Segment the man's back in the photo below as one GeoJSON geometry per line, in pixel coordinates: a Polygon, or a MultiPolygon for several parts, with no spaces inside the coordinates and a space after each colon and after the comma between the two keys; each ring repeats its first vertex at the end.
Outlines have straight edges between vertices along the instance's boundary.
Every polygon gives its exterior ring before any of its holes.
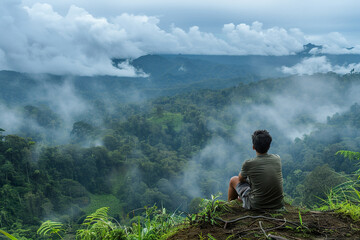
{"type": "Polygon", "coordinates": [[[250,202],[251,208],[256,209],[278,209],[283,207],[283,187],[281,165],[281,161],[279,155],[269,154],[264,154],[248,160],[244,162],[241,172],[242,176],[247,178],[249,182],[251,187],[250,198],[250,202]]]}

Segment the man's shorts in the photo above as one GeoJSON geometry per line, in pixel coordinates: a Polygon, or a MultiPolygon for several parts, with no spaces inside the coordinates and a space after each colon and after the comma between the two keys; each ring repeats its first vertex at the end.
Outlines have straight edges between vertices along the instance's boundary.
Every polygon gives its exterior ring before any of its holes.
{"type": "Polygon", "coordinates": [[[243,208],[249,209],[251,208],[250,203],[249,196],[251,188],[250,189],[250,184],[246,182],[245,183],[241,183],[241,182],[237,184],[236,189],[235,189],[237,193],[242,200],[243,204],[243,208]]]}

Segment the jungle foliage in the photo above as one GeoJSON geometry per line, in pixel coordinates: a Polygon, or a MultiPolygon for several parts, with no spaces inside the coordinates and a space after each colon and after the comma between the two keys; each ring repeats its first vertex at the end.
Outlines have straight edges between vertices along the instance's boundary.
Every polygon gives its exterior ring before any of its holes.
{"type": "MultiPolygon", "coordinates": [[[[344,176],[337,173],[351,174],[358,170],[356,163],[349,159],[349,155],[335,155],[339,150],[360,151],[360,105],[354,102],[351,107],[329,117],[325,123],[320,123],[306,115],[299,115],[294,120],[294,126],[315,126],[312,131],[293,141],[284,135],[283,130],[270,123],[264,126],[262,120],[251,115],[254,106],[271,106],[273,102],[272,96],[282,93],[282,89],[292,89],[290,93],[295,97],[299,94],[296,89],[288,88],[304,78],[298,77],[292,78],[270,79],[220,90],[201,90],[156,98],[146,103],[112,103],[111,109],[105,103],[98,100],[90,102],[95,110],[82,119],[78,119],[66,133],[72,139],[66,144],[56,144],[51,134],[39,133],[33,128],[24,126],[17,135],[6,134],[6,129],[0,129],[0,228],[16,236],[26,238],[38,238],[36,231],[43,221],[48,220],[73,226],[75,232],[85,235],[89,229],[83,228],[82,221],[94,208],[98,209],[108,206],[95,205],[97,196],[106,196],[108,203],[117,207],[111,213],[111,218],[123,225],[140,224],[143,218],[135,211],[146,206],[161,206],[172,211],[178,210],[187,212],[195,195],[188,192],[192,185],[184,180],[190,164],[213,139],[221,139],[237,151],[237,155],[245,157],[236,163],[224,163],[223,167],[217,167],[213,158],[207,157],[191,166],[198,171],[197,179],[202,179],[199,183],[199,197],[208,197],[217,192],[226,191],[226,182],[230,176],[238,174],[242,161],[249,157],[250,139],[242,139],[243,144],[235,141],[238,116],[228,110],[235,105],[254,127],[271,129],[271,134],[275,136],[271,151],[281,155],[283,163],[284,191],[293,203],[310,207],[321,207],[323,199],[333,193],[339,184],[346,184],[349,180],[344,176]]],[[[27,117],[51,133],[63,130],[64,120],[47,106],[34,104],[22,106],[22,110],[27,117]]],[[[332,73],[316,76],[321,79],[327,79],[339,88],[337,92],[328,97],[340,102],[352,87],[360,78],[358,74],[339,76],[332,73]]],[[[101,223],[113,227],[114,222],[109,223],[106,215],[106,221],[101,223]]],[[[123,232],[114,232],[120,236],[123,232]]],[[[154,231],[161,231],[156,226],[154,231]]]]}

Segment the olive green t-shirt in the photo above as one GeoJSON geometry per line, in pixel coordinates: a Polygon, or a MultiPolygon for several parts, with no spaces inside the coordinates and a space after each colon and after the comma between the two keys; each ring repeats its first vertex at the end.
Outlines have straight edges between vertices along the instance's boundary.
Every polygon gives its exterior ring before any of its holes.
{"type": "Polygon", "coordinates": [[[283,184],[281,164],[281,160],[279,155],[271,154],[263,154],[265,155],[260,155],[252,159],[246,160],[242,166],[241,175],[246,178],[250,184],[251,189],[249,197],[251,209],[278,209],[283,207],[283,184]]]}

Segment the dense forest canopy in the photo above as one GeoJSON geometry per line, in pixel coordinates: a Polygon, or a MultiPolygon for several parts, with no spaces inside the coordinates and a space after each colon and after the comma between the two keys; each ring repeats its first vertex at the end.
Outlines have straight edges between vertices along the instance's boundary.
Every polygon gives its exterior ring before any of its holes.
{"type": "MultiPolygon", "coordinates": [[[[357,169],[354,162],[335,154],[339,150],[360,151],[360,100],[358,94],[360,87],[360,74],[337,75],[333,73],[244,81],[237,79],[236,86],[224,86],[190,91],[182,89],[176,95],[176,86],[170,95],[167,89],[161,97],[161,87],[157,84],[157,95],[143,97],[150,89],[123,92],[114,98],[118,89],[110,96],[105,95],[113,88],[120,85],[109,77],[104,77],[104,83],[100,86],[90,81],[72,81],[56,76],[38,76],[2,71],[2,78],[8,81],[7,91],[0,101],[1,120],[0,139],[0,228],[27,228],[29,237],[43,220],[51,218],[70,223],[76,222],[84,215],[103,205],[110,206],[114,217],[125,222],[130,211],[148,205],[157,204],[173,210],[189,211],[198,197],[208,197],[212,194],[226,191],[228,178],[239,173],[242,162],[254,155],[251,146],[251,133],[257,129],[268,129],[274,138],[270,152],[279,154],[282,158],[285,194],[296,203],[311,206],[317,205],[328,189],[344,181],[336,172],[351,173],[357,169]],[[24,93],[29,89],[36,90],[32,98],[24,93]]],[[[128,84],[136,84],[137,79],[128,84]]]]}

